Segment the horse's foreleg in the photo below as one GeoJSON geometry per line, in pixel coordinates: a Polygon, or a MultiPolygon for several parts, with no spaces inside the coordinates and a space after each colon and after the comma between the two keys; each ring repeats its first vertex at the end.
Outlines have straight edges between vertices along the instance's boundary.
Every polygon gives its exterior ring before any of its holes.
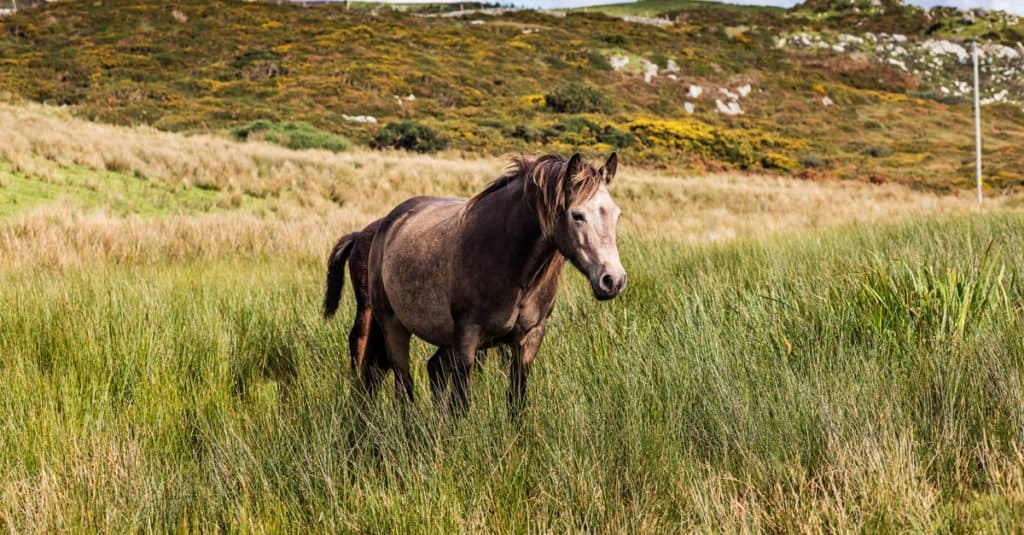
{"type": "Polygon", "coordinates": [[[454,350],[454,362],[452,367],[454,388],[452,395],[452,408],[454,415],[463,416],[468,409],[470,398],[471,374],[475,359],[477,349],[479,345],[479,329],[474,326],[459,328],[459,334],[457,338],[457,346],[454,350]]]}
{"type": "Polygon", "coordinates": [[[445,397],[448,393],[450,376],[454,361],[454,353],[450,348],[440,347],[428,361],[428,371],[430,379],[430,388],[436,405],[443,410],[447,410],[445,397]]]}
{"type": "Polygon", "coordinates": [[[545,332],[544,323],[531,329],[519,340],[513,346],[510,368],[510,383],[507,393],[510,419],[516,421],[525,406],[526,398],[527,381],[530,369],[539,349],[545,332]]]}

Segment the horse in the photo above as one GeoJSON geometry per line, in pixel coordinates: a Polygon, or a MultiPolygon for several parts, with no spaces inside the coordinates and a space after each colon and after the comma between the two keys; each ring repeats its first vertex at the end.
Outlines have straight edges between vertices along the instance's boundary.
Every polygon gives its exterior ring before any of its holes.
{"type": "Polygon", "coordinates": [[[443,400],[450,380],[454,387],[449,403],[459,415],[466,413],[470,400],[471,372],[478,349],[501,345],[511,348],[510,381],[507,393],[510,414],[514,419],[525,405],[527,376],[545,335],[547,323],[553,309],[566,259],[588,278],[594,297],[601,301],[615,298],[626,287],[627,275],[621,263],[616,242],[616,225],[621,213],[607,189],[617,170],[617,157],[615,153],[598,169],[575,154],[568,160],[552,153],[533,160],[517,156],[507,171],[471,199],[416,197],[403,202],[381,219],[370,242],[367,274],[373,321],[380,327],[389,368],[395,372],[396,389],[412,402],[413,386],[409,365],[409,343],[412,334],[442,349],[430,361],[431,387],[435,400],[443,400]]]}

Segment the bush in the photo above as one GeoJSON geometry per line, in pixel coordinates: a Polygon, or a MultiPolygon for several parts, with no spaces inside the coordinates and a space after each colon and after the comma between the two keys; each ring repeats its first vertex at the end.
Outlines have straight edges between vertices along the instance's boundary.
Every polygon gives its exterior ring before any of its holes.
{"type": "Polygon", "coordinates": [[[321,149],[337,152],[346,151],[352,149],[352,143],[344,137],[322,130],[304,122],[296,122],[276,123],[272,121],[261,119],[243,126],[237,127],[231,130],[232,135],[239,141],[260,140],[284,146],[288,148],[297,150],[312,149],[321,149]]]}
{"type": "Polygon", "coordinates": [[[238,72],[241,79],[252,81],[261,81],[287,74],[281,63],[281,57],[279,53],[273,51],[260,49],[250,49],[237,56],[231,64],[238,72]]]}
{"type": "Polygon", "coordinates": [[[449,140],[430,127],[413,121],[403,121],[386,125],[372,140],[371,145],[374,149],[391,148],[419,152],[433,152],[442,150],[446,148],[449,140]]]}
{"type": "Polygon", "coordinates": [[[597,51],[589,51],[587,57],[589,63],[595,70],[611,71],[613,68],[608,59],[604,55],[597,51]]]}
{"type": "Polygon", "coordinates": [[[597,125],[585,117],[573,116],[564,120],[559,126],[558,130],[575,133],[584,133],[597,130],[597,125]]]}
{"type": "Polygon", "coordinates": [[[792,171],[798,168],[798,164],[795,160],[783,154],[773,153],[769,153],[762,157],[761,162],[761,166],[766,169],[776,169],[784,171],[792,171]]]}
{"type": "Polygon", "coordinates": [[[557,113],[609,113],[609,103],[606,97],[594,88],[583,84],[569,83],[555,89],[545,96],[545,105],[557,113]]]}
{"type": "Polygon", "coordinates": [[[619,149],[630,147],[634,142],[635,138],[631,133],[621,130],[608,124],[597,136],[598,141],[612,146],[619,149]]]}
{"type": "Polygon", "coordinates": [[[874,145],[865,149],[864,152],[867,155],[876,158],[884,158],[893,155],[893,150],[887,146],[881,145],[874,145]]]}
{"type": "Polygon", "coordinates": [[[826,160],[822,156],[812,153],[804,155],[800,159],[800,164],[806,168],[819,169],[827,166],[826,160]]]}
{"type": "Polygon", "coordinates": [[[627,45],[627,41],[626,37],[620,34],[602,34],[597,36],[597,39],[606,43],[610,45],[622,47],[627,45]]]}
{"type": "Polygon", "coordinates": [[[660,68],[665,70],[668,66],[668,62],[670,58],[665,54],[660,52],[656,52],[651,54],[649,60],[660,68]]]}
{"type": "Polygon", "coordinates": [[[529,125],[519,124],[512,129],[509,135],[513,137],[521,139],[528,142],[535,143],[544,141],[544,135],[540,130],[529,125]]]}

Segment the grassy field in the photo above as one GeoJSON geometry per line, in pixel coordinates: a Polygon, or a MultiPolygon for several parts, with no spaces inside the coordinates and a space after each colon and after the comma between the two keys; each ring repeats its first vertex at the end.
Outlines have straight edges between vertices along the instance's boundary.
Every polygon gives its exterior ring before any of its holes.
{"type": "MultiPolygon", "coordinates": [[[[343,232],[362,227],[408,197],[423,194],[471,196],[509,164],[506,158],[467,158],[455,153],[433,156],[363,150],[351,152],[296,151],[260,142],[237,143],[228,138],[208,135],[186,136],[142,128],[113,127],[77,119],[62,108],[0,104],[0,212],[5,223],[0,229],[0,244],[5,266],[29,269],[58,266],[70,268],[111,261],[140,264],[199,257],[290,255],[310,262],[323,260],[326,245],[343,232]]],[[[705,243],[741,237],[756,237],[784,230],[796,231],[940,214],[953,215],[972,212],[969,192],[938,195],[894,184],[872,185],[857,181],[807,180],[730,173],[682,175],[636,168],[625,158],[627,169],[616,182],[616,195],[625,212],[622,230],[689,243],[705,243]]],[[[991,207],[1019,207],[1019,196],[998,196],[988,200],[991,207]]]]}
{"type": "Polygon", "coordinates": [[[493,351],[474,383],[474,405],[463,422],[446,421],[430,404],[423,358],[430,348],[414,345],[417,403],[405,413],[383,394],[365,414],[356,408],[345,346],[352,297],[334,323],[319,318],[325,256],[335,237],[368,222],[394,203],[416,193],[470,194],[502,170],[503,160],[377,152],[292,151],[269,144],[90,124],[55,108],[4,105],[0,115],[0,376],[0,524],[11,531],[261,531],[474,532],[1010,531],[1024,521],[1024,370],[1022,366],[1024,218],[1015,197],[992,199],[983,211],[973,208],[969,196],[938,195],[897,186],[736,175],[680,176],[623,166],[612,191],[624,209],[620,247],[631,285],[618,300],[596,303],[581,277],[571,270],[530,384],[530,403],[520,429],[505,419],[506,366],[493,351]]]}
{"type": "Polygon", "coordinates": [[[422,358],[415,368],[418,401],[407,416],[383,398],[365,415],[356,410],[344,348],[348,310],[336,324],[318,318],[323,266],[286,255],[6,272],[0,294],[1,364],[0,522],[14,531],[171,529],[222,530],[497,531],[630,531],[1007,530],[1024,520],[1024,468],[1020,456],[1024,393],[1020,215],[992,214],[889,226],[851,228],[700,247],[626,234],[622,248],[631,288],[615,302],[596,304],[578,275],[571,274],[530,385],[531,402],[520,430],[507,423],[504,408],[506,373],[498,354],[489,359],[475,384],[475,404],[464,422],[447,422],[430,407],[422,358]]]}

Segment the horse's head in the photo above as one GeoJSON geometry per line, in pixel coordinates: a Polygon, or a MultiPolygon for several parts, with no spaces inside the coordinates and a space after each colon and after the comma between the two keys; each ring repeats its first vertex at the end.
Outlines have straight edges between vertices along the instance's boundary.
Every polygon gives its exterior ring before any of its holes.
{"type": "Polygon", "coordinates": [[[567,197],[564,210],[559,211],[551,230],[558,250],[582,273],[589,279],[595,297],[600,300],[606,300],[616,297],[626,286],[627,276],[620,260],[616,242],[616,225],[621,212],[606,188],[616,173],[617,157],[613,152],[600,170],[581,160],[579,154],[573,155],[565,166],[563,189],[567,197]]]}

